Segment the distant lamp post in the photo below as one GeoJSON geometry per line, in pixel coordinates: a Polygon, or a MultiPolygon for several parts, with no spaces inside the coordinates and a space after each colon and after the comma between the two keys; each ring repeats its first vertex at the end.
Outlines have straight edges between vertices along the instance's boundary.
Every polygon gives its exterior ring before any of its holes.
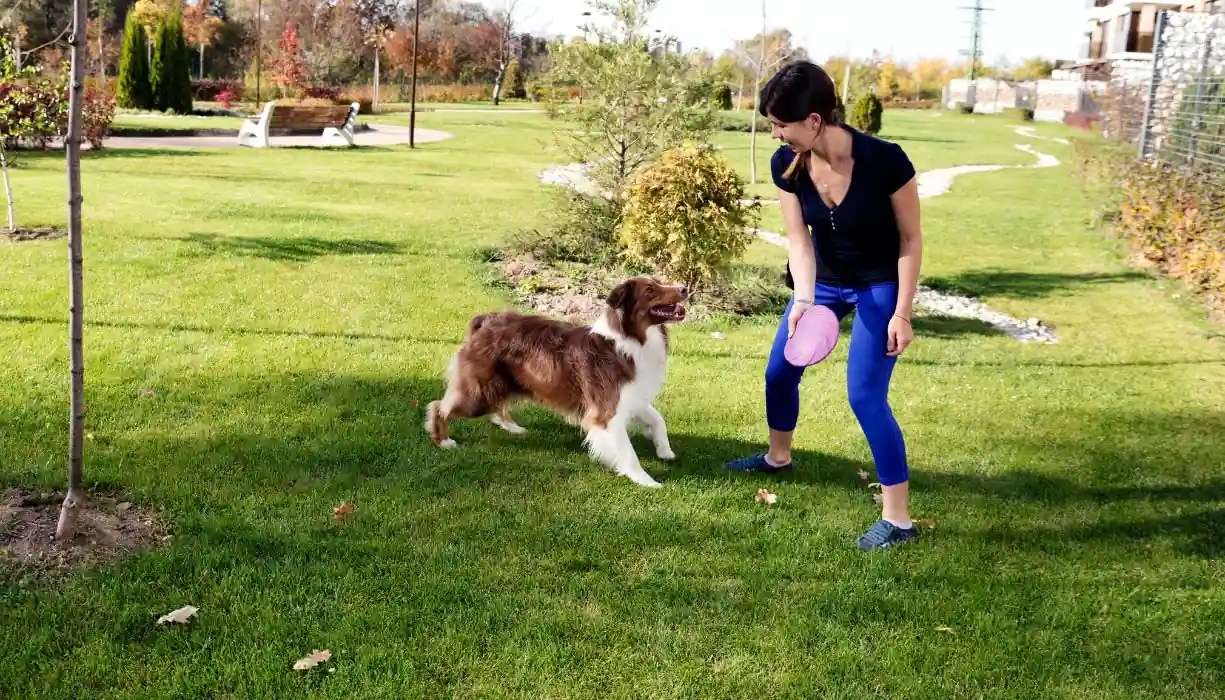
{"type": "Polygon", "coordinates": [[[410,100],[410,129],[409,140],[410,148],[415,148],[415,106],[416,102],[418,53],[419,47],[419,28],[420,6],[422,0],[417,0],[414,4],[413,54],[412,55],[412,78],[410,100]]]}
{"type": "Polygon", "coordinates": [[[262,48],[262,0],[258,0],[257,5],[257,44],[256,67],[257,78],[256,91],[256,108],[259,108],[261,101],[261,80],[262,48]]]}

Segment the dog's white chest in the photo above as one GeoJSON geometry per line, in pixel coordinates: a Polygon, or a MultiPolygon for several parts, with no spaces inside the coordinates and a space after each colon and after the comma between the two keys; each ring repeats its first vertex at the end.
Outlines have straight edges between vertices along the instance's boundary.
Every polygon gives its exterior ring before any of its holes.
{"type": "Polygon", "coordinates": [[[633,342],[629,343],[628,352],[635,364],[635,378],[626,388],[627,397],[631,403],[645,405],[650,404],[662,389],[666,378],[667,348],[662,332],[653,325],[646,333],[646,342],[640,345],[633,342]]]}

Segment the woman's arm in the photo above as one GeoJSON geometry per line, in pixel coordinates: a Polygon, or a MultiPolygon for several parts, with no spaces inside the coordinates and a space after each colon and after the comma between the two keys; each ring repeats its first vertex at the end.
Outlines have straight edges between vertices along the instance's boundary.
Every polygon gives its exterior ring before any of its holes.
{"type": "Polygon", "coordinates": [[[801,206],[797,195],[780,189],[779,193],[780,203],[788,241],[788,262],[794,284],[794,299],[812,304],[815,287],[816,264],[811,235],[803,220],[801,206]]]}
{"type": "Polygon", "coordinates": [[[908,320],[911,316],[919,278],[922,254],[922,243],[919,199],[916,179],[912,178],[896,192],[891,197],[900,235],[900,252],[898,264],[899,278],[899,293],[895,313],[908,320]]]}
{"type": "Polygon", "coordinates": [[[911,319],[921,266],[922,244],[919,197],[916,178],[912,177],[908,182],[890,196],[894,210],[900,237],[900,250],[898,263],[899,279],[898,297],[894,315],[888,326],[887,355],[900,356],[913,341],[913,330],[911,326],[911,319]]]}

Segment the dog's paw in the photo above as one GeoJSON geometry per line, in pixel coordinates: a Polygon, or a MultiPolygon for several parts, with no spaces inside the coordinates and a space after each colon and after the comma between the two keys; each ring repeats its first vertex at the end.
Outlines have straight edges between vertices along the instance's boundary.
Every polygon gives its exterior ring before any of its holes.
{"type": "Polygon", "coordinates": [[[656,454],[659,459],[666,461],[670,461],[675,459],[676,455],[670,447],[661,449],[657,448],[656,454]]]}
{"type": "Polygon", "coordinates": [[[490,417],[492,423],[510,434],[519,435],[525,434],[527,430],[513,421],[504,419],[501,416],[495,415],[490,417]]]}
{"type": "Polygon", "coordinates": [[[640,474],[630,474],[624,475],[634,483],[640,486],[651,488],[660,488],[663,486],[648,475],[644,473],[640,474]]]}
{"type": "Polygon", "coordinates": [[[438,443],[439,447],[446,449],[453,449],[457,448],[457,444],[454,439],[448,438],[438,443]]]}

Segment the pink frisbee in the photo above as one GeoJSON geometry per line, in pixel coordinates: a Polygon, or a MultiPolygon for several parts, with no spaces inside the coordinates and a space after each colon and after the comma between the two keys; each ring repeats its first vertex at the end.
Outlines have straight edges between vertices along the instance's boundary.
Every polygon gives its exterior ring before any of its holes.
{"type": "Polygon", "coordinates": [[[825,306],[815,305],[807,309],[800,317],[793,335],[787,341],[784,348],[785,359],[791,364],[798,367],[811,366],[823,361],[831,354],[837,343],[839,334],[839,323],[835,314],[825,306]]]}

